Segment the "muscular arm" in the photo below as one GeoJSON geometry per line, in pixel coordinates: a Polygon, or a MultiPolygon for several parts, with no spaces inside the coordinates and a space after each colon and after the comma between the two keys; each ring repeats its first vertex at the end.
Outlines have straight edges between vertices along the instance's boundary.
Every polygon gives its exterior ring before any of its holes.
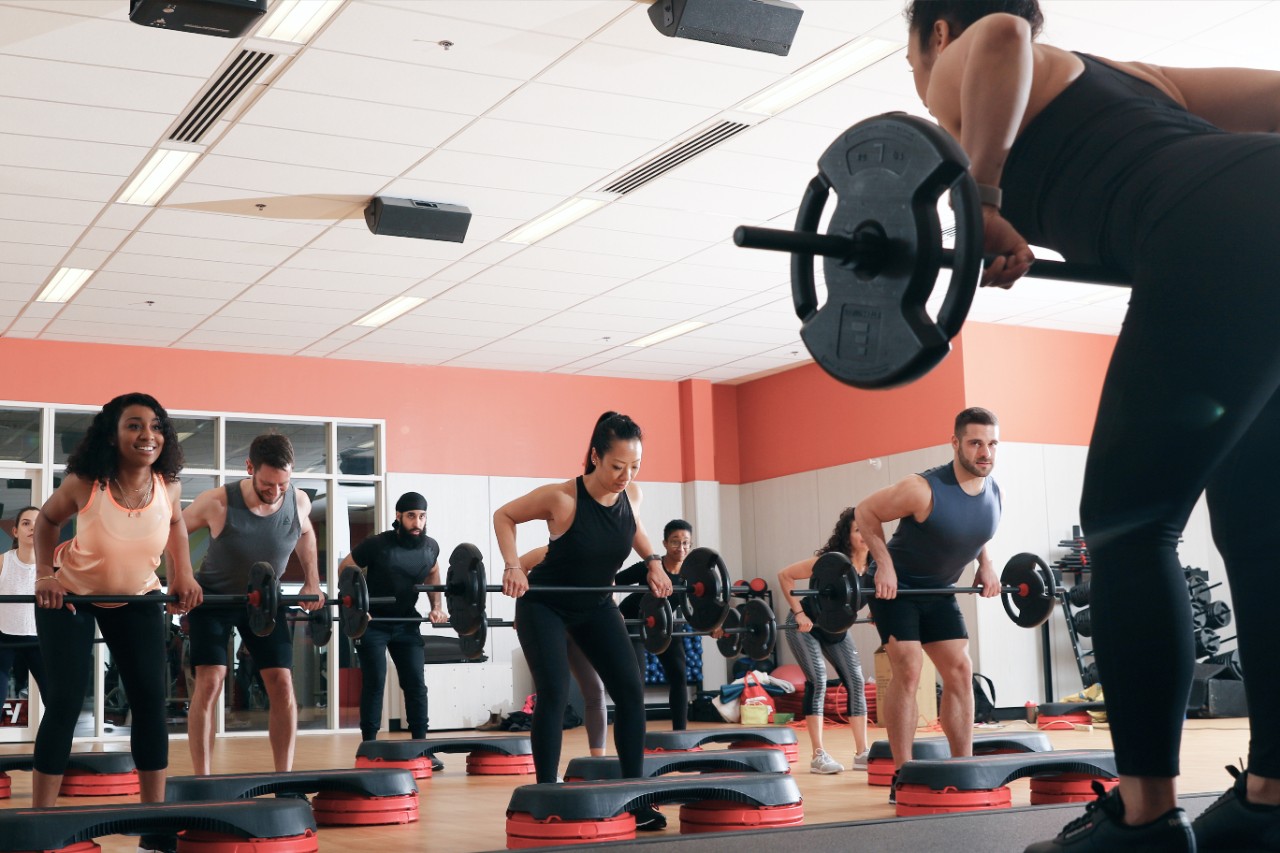
{"type": "Polygon", "coordinates": [[[44,504],[37,515],[34,532],[34,544],[36,567],[36,579],[53,576],[53,553],[56,546],[60,529],[87,501],[94,484],[75,475],[66,477],[51,497],[44,504]]]}
{"type": "Polygon", "coordinates": [[[812,576],[818,557],[811,557],[804,560],[791,564],[778,573],[779,589],[787,605],[794,615],[799,629],[802,633],[806,633],[812,629],[812,623],[802,609],[800,600],[791,594],[799,581],[804,580],[812,576]]]}
{"type": "Polygon", "coordinates": [[[318,565],[318,550],[315,530],[310,520],[311,502],[307,494],[300,489],[296,489],[297,511],[301,529],[301,533],[295,550],[303,571],[304,581],[300,594],[321,596],[319,602],[301,602],[299,606],[306,610],[315,610],[323,605],[324,595],[320,588],[318,565]]]}
{"type": "Polygon", "coordinates": [[[219,535],[224,524],[226,515],[225,490],[216,488],[201,493],[182,512],[185,529],[189,534],[201,529],[208,528],[213,536],[219,535]]]}
{"type": "Polygon", "coordinates": [[[977,21],[966,30],[963,37],[938,58],[938,71],[955,62],[963,63],[960,79],[960,143],[971,159],[971,172],[978,183],[998,186],[1005,162],[1027,109],[1033,81],[1033,57],[1030,26],[1021,18],[1004,14],[991,14],[977,21]]]}
{"type": "Polygon", "coordinates": [[[495,511],[493,518],[495,535],[504,566],[501,576],[504,594],[518,598],[528,590],[527,569],[523,567],[518,554],[516,528],[518,524],[534,520],[544,520],[548,522],[548,530],[553,534],[563,532],[564,527],[559,527],[557,521],[562,521],[573,511],[574,496],[566,490],[573,484],[560,483],[540,487],[527,494],[504,505],[495,511]]]}
{"type": "Polygon", "coordinates": [[[1280,72],[1245,68],[1173,68],[1145,65],[1146,70],[1166,82],[1189,111],[1228,131],[1280,133],[1280,72]]]}
{"type": "Polygon", "coordinates": [[[189,537],[181,507],[181,484],[176,482],[167,485],[168,496],[172,506],[169,534],[165,550],[168,557],[166,584],[169,593],[178,596],[180,600],[177,605],[169,605],[169,612],[186,612],[200,604],[203,597],[203,590],[195,580],[190,556],[189,537]]]}
{"type": "Polygon", "coordinates": [[[922,523],[931,511],[932,491],[923,477],[912,475],[891,486],[885,488],[858,502],[855,514],[855,520],[877,566],[876,579],[877,596],[891,599],[896,593],[896,571],[887,548],[884,523],[910,516],[922,523]]]}

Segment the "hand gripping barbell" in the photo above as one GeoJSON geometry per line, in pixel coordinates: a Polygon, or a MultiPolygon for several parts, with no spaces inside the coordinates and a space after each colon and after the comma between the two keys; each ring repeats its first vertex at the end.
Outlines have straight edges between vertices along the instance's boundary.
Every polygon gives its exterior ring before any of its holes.
{"type": "MultiPolygon", "coordinates": [[[[869,599],[875,597],[874,589],[863,587],[848,558],[837,552],[828,552],[816,560],[808,589],[792,590],[791,595],[799,597],[811,596],[814,603],[806,611],[817,626],[834,634],[846,630],[854,623],[857,613],[869,599]]],[[[1046,622],[1054,610],[1059,592],[1052,571],[1037,555],[1022,552],[1009,559],[1001,575],[1002,603],[1011,620],[1020,627],[1033,628],[1046,622]]],[[[931,589],[898,589],[898,596],[973,594],[984,592],[981,587],[951,587],[931,589]]]]}

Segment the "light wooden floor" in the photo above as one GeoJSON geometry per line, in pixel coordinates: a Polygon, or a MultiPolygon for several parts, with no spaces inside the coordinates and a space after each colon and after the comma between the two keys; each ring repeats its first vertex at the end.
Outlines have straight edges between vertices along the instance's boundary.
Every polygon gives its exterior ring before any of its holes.
{"type": "MultiPolygon", "coordinates": [[[[322,852],[377,853],[412,849],[441,853],[464,853],[505,849],[505,810],[513,787],[531,782],[533,777],[470,777],[465,774],[465,755],[441,755],[447,769],[420,783],[420,820],[410,825],[366,828],[321,829],[319,839],[322,852]]],[[[884,788],[867,786],[864,773],[847,772],[833,776],[819,776],[808,773],[809,738],[805,730],[797,730],[802,761],[792,767],[803,795],[806,825],[894,817],[884,788]]],[[[1182,749],[1184,793],[1222,791],[1231,781],[1222,768],[1247,753],[1248,733],[1246,720],[1188,720],[1182,749]]],[[[357,734],[327,735],[301,734],[298,741],[296,769],[351,768],[358,741],[357,734]]],[[[272,770],[265,738],[222,738],[215,749],[215,772],[266,771],[272,770]]],[[[1089,732],[1051,732],[1056,749],[1110,748],[1109,735],[1104,729],[1089,732]]],[[[848,729],[830,728],[825,737],[828,750],[843,763],[849,763],[853,749],[848,729]]],[[[15,771],[12,776],[13,798],[6,807],[30,806],[30,774],[15,771]]],[[[191,767],[185,739],[172,740],[171,774],[188,775],[191,767]]],[[[587,753],[583,728],[565,732],[564,760],[587,753]]],[[[98,840],[107,853],[134,853],[137,839],[112,835],[98,840]]],[[[1014,806],[1028,804],[1028,780],[1019,780],[1011,784],[1014,806]]],[[[678,834],[678,805],[662,809],[670,822],[665,834],[678,834]]],[[[77,797],[62,804],[85,805],[96,802],[123,802],[120,798],[98,800],[77,797]]],[[[13,744],[0,747],[5,753],[30,752],[30,744],[13,744]]],[[[1028,730],[1024,723],[1005,723],[1009,731],[1028,730]]],[[[467,732],[442,732],[435,736],[468,736],[467,732]]],[[[883,730],[872,728],[871,739],[883,738],[883,730]]],[[[654,721],[649,724],[655,731],[670,724],[654,721]]]]}

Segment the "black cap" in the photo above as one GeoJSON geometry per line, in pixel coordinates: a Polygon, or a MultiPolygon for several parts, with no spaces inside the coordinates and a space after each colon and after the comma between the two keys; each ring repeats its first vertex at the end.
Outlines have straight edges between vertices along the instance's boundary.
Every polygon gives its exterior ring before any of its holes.
{"type": "Polygon", "coordinates": [[[428,503],[425,497],[419,493],[415,492],[405,492],[398,500],[395,506],[395,511],[399,513],[411,511],[425,511],[428,507],[428,503]]]}

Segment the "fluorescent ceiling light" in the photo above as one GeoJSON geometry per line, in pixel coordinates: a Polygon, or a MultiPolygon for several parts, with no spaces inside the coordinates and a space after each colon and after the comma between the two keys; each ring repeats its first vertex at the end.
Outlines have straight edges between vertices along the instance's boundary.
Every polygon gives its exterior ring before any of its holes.
{"type": "Polygon", "coordinates": [[[426,298],[401,296],[388,302],[358,319],[352,324],[358,326],[379,327],[426,302],[426,298]]]}
{"type": "Polygon", "coordinates": [[[626,344],[630,347],[645,347],[671,339],[708,325],[705,321],[684,321],[626,344]]]}
{"type": "Polygon", "coordinates": [[[500,239],[504,242],[527,244],[532,244],[569,225],[608,203],[610,199],[598,198],[575,197],[559,205],[546,213],[515,229],[500,239]]]}
{"type": "Polygon", "coordinates": [[[342,5],[345,0],[275,0],[270,11],[254,35],[260,38],[306,44],[342,5]]]}
{"type": "Polygon", "coordinates": [[[748,112],[771,116],[799,103],[892,54],[902,48],[902,43],[872,37],[861,37],[807,65],[742,103],[737,109],[748,112]]]}
{"type": "Polygon", "coordinates": [[[86,269],[64,267],[59,269],[53,277],[37,296],[37,302],[64,303],[70,300],[81,288],[95,271],[86,269]]]}
{"type": "Polygon", "coordinates": [[[167,149],[157,149],[126,188],[118,200],[120,203],[149,206],[157,204],[184,176],[200,155],[196,152],[167,149]]]}

